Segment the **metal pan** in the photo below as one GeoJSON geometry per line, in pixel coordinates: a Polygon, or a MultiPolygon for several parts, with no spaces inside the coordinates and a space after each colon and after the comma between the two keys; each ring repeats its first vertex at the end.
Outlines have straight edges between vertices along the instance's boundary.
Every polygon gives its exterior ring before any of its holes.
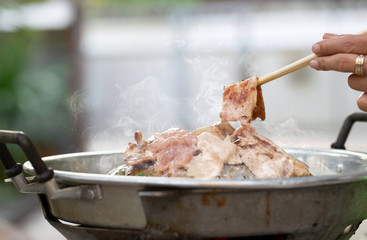
{"type": "MultiPolygon", "coordinates": [[[[260,180],[215,180],[178,178],[110,176],[105,174],[112,168],[122,163],[123,152],[78,153],[47,157],[42,159],[37,155],[29,140],[23,133],[16,132],[0,131],[0,157],[6,167],[7,175],[21,192],[45,194],[44,198],[53,217],[88,227],[114,229],[148,233],[157,232],[154,236],[169,236],[168,238],[180,236],[199,238],[226,237],[227,238],[249,236],[285,234],[295,237],[288,239],[348,239],[367,216],[367,154],[342,150],[320,150],[286,149],[287,152],[309,165],[312,177],[260,180]],[[30,161],[24,164],[24,171],[36,176],[31,182],[23,177],[21,166],[17,165],[3,143],[18,143],[26,153],[30,161]]],[[[343,146],[343,142],[336,143],[343,146]]]]}

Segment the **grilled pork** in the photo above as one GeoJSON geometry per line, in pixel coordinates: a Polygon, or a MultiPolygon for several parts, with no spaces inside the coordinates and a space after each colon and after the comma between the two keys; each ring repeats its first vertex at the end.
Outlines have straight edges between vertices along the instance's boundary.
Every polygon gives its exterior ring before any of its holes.
{"type": "Polygon", "coordinates": [[[299,176],[310,176],[307,165],[303,163],[291,156],[270,140],[256,132],[255,128],[251,127],[239,127],[231,137],[231,141],[235,143],[238,147],[238,156],[230,160],[229,164],[245,164],[253,173],[258,178],[277,178],[299,176]]]}
{"type": "Polygon", "coordinates": [[[251,121],[259,117],[260,119],[265,120],[265,110],[261,87],[257,85],[257,77],[253,77],[248,79],[225,87],[223,95],[223,101],[222,110],[220,114],[222,121],[240,121],[242,125],[249,125],[251,121]]]}
{"type": "Polygon", "coordinates": [[[174,128],[157,134],[149,141],[144,140],[141,132],[136,132],[135,137],[136,144],[130,142],[125,152],[125,163],[109,173],[115,175],[135,175],[181,177],[220,178],[244,178],[248,179],[261,178],[275,178],[305,176],[311,176],[307,165],[290,156],[273,142],[257,133],[255,129],[250,126],[250,122],[257,118],[265,119],[264,103],[260,86],[257,86],[257,78],[254,77],[226,87],[223,96],[223,104],[220,116],[223,121],[212,126],[203,127],[191,132],[181,129],[174,128]],[[242,126],[235,130],[228,121],[240,121],[242,126]]]}

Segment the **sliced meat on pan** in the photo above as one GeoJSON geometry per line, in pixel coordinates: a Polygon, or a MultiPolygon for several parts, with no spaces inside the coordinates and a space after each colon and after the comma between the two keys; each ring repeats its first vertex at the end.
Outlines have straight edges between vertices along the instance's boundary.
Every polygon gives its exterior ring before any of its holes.
{"type": "Polygon", "coordinates": [[[241,81],[225,87],[223,95],[223,101],[222,110],[220,114],[222,121],[240,121],[242,125],[249,125],[251,121],[258,117],[264,120],[265,118],[265,110],[264,103],[262,95],[261,87],[257,85],[257,77],[253,77],[246,80],[241,81]]]}

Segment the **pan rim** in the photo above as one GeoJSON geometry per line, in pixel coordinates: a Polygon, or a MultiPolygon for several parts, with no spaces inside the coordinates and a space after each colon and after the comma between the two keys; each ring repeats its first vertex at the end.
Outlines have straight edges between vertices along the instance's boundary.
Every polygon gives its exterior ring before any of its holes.
{"type": "MultiPolygon", "coordinates": [[[[54,178],[59,181],[69,184],[87,184],[118,185],[135,187],[138,186],[144,188],[151,187],[192,189],[193,188],[226,189],[246,189],[250,190],[279,189],[305,188],[319,186],[326,186],[336,184],[342,184],[367,180],[367,153],[353,151],[333,149],[313,149],[291,148],[284,148],[284,150],[292,155],[297,152],[306,151],[309,153],[316,153],[320,155],[333,155],[346,158],[353,157],[358,160],[361,165],[365,169],[346,174],[342,173],[330,175],[269,179],[240,180],[220,179],[177,178],[157,177],[127,176],[113,176],[105,174],[73,172],[54,169],[54,178]]],[[[105,151],[83,152],[71,153],[42,157],[46,164],[51,161],[59,160],[78,157],[95,156],[99,155],[104,156],[108,155],[123,154],[123,151],[105,151]]],[[[29,161],[23,164],[24,170],[29,174],[34,175],[34,171],[29,161]]]]}

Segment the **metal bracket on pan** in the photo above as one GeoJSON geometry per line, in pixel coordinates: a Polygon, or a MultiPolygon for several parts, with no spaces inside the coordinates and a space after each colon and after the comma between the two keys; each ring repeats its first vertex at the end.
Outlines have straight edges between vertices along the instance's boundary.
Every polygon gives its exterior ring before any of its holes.
{"type": "Polygon", "coordinates": [[[25,178],[23,173],[21,173],[16,176],[6,180],[6,182],[13,183],[19,192],[24,193],[45,194],[52,199],[71,199],[94,200],[98,200],[102,199],[102,191],[100,185],[83,185],[73,186],[62,188],[59,187],[57,183],[53,178],[48,181],[44,183],[34,182],[30,182],[25,178]]]}
{"type": "Polygon", "coordinates": [[[19,192],[26,193],[46,194],[48,196],[52,199],[85,199],[87,200],[102,199],[102,193],[100,185],[87,185],[69,186],[61,189],[53,177],[54,175],[54,171],[46,166],[30,139],[22,132],[16,131],[10,131],[0,130],[0,160],[5,167],[5,175],[12,180],[10,181],[15,185],[19,192]],[[17,144],[22,150],[33,166],[36,174],[34,181],[28,181],[25,177],[22,171],[22,166],[14,160],[6,145],[7,144],[17,144]]]}
{"type": "Polygon", "coordinates": [[[76,199],[91,200],[95,200],[102,199],[102,193],[100,185],[81,185],[63,188],[61,190],[58,185],[54,179],[52,179],[52,180],[45,183],[45,192],[48,193],[52,200],[53,199],[76,199]]]}

